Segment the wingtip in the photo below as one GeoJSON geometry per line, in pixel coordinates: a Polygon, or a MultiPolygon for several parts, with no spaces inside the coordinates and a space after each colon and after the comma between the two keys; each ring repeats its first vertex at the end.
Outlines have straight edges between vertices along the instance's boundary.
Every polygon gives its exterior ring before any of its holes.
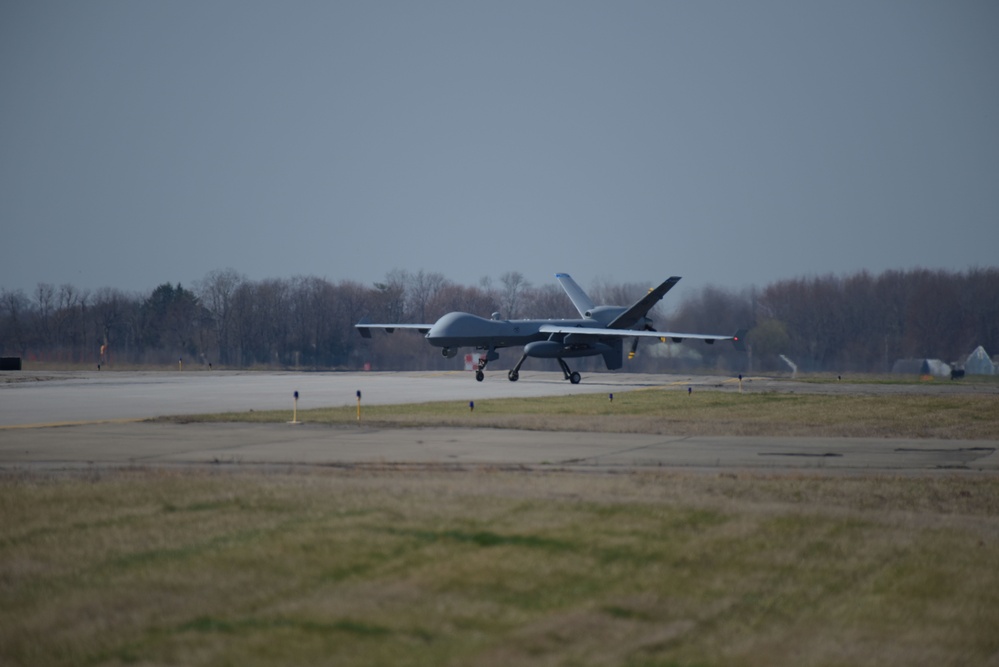
{"type": "Polygon", "coordinates": [[[747,329],[743,328],[738,330],[732,337],[733,344],[736,350],[741,352],[746,350],[746,343],[745,338],[747,333],[747,329]]]}

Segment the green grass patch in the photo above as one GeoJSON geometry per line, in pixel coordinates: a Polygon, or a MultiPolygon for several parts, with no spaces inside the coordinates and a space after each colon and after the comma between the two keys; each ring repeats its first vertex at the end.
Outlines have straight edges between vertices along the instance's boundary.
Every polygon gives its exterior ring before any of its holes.
{"type": "MultiPolygon", "coordinates": [[[[926,376],[922,377],[909,375],[868,373],[844,374],[830,373],[810,373],[798,374],[793,381],[814,384],[840,384],[844,383],[863,385],[921,385],[954,386],[955,381],[946,377],[926,376]]],[[[999,385],[999,376],[970,375],[956,381],[961,384],[982,387],[986,387],[999,385]]]]}
{"type": "Polygon", "coordinates": [[[0,473],[0,665],[241,664],[459,665],[464,664],[784,665],[985,664],[999,652],[999,531],[999,481],[991,477],[829,478],[640,473],[617,475],[322,470],[288,473],[139,469],[95,474],[0,473]]]}
{"type": "MultiPolygon", "coordinates": [[[[743,393],[701,390],[689,394],[674,390],[648,389],[615,394],[613,402],[603,393],[541,398],[514,398],[476,401],[474,413],[461,401],[363,407],[361,424],[380,427],[410,427],[431,426],[508,428],[563,431],[568,430],[679,435],[804,436],[927,438],[983,440],[999,440],[999,412],[993,395],[860,395],[769,393],[743,393]]],[[[259,411],[177,417],[168,419],[184,422],[233,422],[282,423],[289,419],[288,411],[259,411]]],[[[355,406],[298,411],[299,420],[310,423],[346,425],[358,423],[355,406]]]]}

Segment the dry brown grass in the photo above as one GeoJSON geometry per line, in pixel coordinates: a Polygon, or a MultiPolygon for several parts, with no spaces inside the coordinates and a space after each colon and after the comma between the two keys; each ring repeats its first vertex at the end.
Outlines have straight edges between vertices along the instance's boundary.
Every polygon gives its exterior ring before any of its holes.
{"type": "Polygon", "coordinates": [[[999,484],[993,477],[827,478],[758,475],[514,473],[485,468],[461,472],[338,470],[256,473],[147,469],[55,475],[8,473],[0,476],[0,664],[164,664],[377,664],[874,665],[989,664],[999,653],[999,484]]]}

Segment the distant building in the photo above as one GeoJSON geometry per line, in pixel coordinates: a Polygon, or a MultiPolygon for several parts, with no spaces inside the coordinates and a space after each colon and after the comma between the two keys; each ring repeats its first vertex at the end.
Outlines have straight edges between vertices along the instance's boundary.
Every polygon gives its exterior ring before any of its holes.
{"type": "Polygon", "coordinates": [[[996,375],[996,367],[982,346],[978,346],[968,357],[964,365],[966,374],[971,375],[996,375]]]}
{"type": "Polygon", "coordinates": [[[898,359],[893,365],[892,370],[892,374],[927,375],[938,377],[950,377],[951,373],[951,366],[938,359],[923,359],[898,359]]]}

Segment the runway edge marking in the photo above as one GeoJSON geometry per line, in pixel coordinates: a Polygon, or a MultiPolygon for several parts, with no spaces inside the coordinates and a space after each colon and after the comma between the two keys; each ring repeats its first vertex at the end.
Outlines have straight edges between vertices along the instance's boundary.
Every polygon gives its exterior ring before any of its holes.
{"type": "Polygon", "coordinates": [[[24,424],[0,425],[0,431],[9,430],[50,428],[93,425],[106,424],[122,424],[137,423],[150,420],[150,417],[143,417],[139,418],[105,419],[94,420],[72,421],[41,423],[24,424]]]}

